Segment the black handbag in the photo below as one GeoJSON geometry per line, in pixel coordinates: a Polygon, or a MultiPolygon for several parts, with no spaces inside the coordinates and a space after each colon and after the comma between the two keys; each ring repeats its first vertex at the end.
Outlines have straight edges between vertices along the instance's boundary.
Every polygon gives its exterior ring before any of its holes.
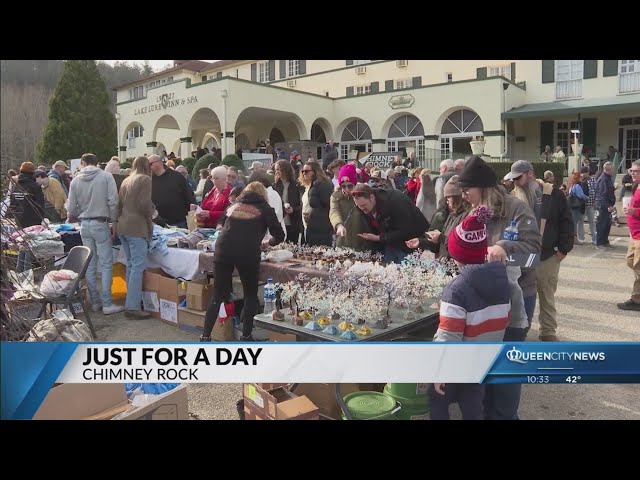
{"type": "Polygon", "coordinates": [[[583,207],[584,201],[573,194],[573,193],[575,186],[570,190],[570,192],[568,196],[568,205],[570,209],[578,209],[583,207]]]}

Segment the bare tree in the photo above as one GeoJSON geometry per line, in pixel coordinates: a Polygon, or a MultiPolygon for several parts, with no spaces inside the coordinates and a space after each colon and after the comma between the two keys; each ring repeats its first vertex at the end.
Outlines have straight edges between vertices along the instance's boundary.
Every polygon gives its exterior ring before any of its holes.
{"type": "MultiPolygon", "coordinates": [[[[16,167],[23,161],[33,161],[36,147],[47,121],[50,100],[52,92],[43,86],[6,84],[2,84],[0,88],[0,153],[4,169],[16,167]]],[[[52,159],[53,163],[58,159],[52,159]]]]}

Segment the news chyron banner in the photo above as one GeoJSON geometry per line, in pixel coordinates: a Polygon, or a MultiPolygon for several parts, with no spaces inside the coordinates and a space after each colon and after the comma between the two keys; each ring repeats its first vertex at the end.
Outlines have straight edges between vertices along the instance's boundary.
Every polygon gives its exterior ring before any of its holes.
{"type": "Polygon", "coordinates": [[[640,343],[399,343],[210,343],[169,344],[165,343],[126,344],[74,343],[1,343],[2,419],[31,419],[54,384],[65,383],[407,383],[527,383],[531,384],[640,383],[640,343]]]}

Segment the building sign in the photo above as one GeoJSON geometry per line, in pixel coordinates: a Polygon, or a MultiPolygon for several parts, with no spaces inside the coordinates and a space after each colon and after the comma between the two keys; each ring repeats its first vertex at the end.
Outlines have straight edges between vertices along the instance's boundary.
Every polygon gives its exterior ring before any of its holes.
{"type": "Polygon", "coordinates": [[[175,93],[165,93],[156,97],[156,103],[151,103],[146,106],[134,109],[134,115],[140,115],[156,111],[161,111],[185,105],[187,104],[198,103],[197,95],[180,98],[175,98],[175,93]]]}
{"type": "Polygon", "coordinates": [[[386,169],[391,168],[394,160],[396,156],[401,154],[398,152],[374,152],[363,157],[358,161],[363,165],[369,162],[373,163],[374,166],[382,169],[386,169]]]}
{"type": "Polygon", "coordinates": [[[393,109],[407,108],[413,105],[415,101],[414,97],[410,94],[404,94],[402,95],[396,95],[391,97],[388,102],[389,106],[393,109]]]}

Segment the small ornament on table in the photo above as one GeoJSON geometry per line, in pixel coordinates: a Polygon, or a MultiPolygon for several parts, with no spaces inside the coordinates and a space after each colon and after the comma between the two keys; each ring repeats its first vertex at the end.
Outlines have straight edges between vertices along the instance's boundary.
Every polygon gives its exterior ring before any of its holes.
{"type": "Polygon", "coordinates": [[[364,336],[369,336],[373,334],[372,330],[367,326],[366,325],[362,325],[356,332],[357,335],[364,336]]]}
{"type": "Polygon", "coordinates": [[[272,313],[272,319],[275,321],[279,321],[281,322],[285,320],[285,316],[283,312],[279,310],[274,310],[272,313]]]}
{"type": "Polygon", "coordinates": [[[347,330],[339,337],[342,338],[346,340],[355,340],[357,339],[357,335],[352,331],[351,330],[347,330]]]}
{"type": "Polygon", "coordinates": [[[355,327],[354,327],[352,323],[345,320],[339,324],[337,328],[338,328],[343,331],[349,331],[354,330],[355,327]]]}
{"type": "Polygon", "coordinates": [[[388,326],[389,322],[384,318],[381,319],[376,321],[374,327],[375,328],[380,329],[384,329],[388,328],[388,326]]]}
{"type": "Polygon", "coordinates": [[[322,315],[318,317],[317,322],[323,328],[329,326],[327,325],[331,325],[331,319],[324,315],[322,315]]]}
{"type": "Polygon", "coordinates": [[[324,327],[323,333],[331,335],[336,335],[340,333],[340,330],[334,325],[330,325],[325,328],[324,327]]]}
{"type": "Polygon", "coordinates": [[[318,331],[323,329],[322,328],[317,321],[311,321],[307,323],[304,328],[307,329],[314,331],[318,331]]]}

